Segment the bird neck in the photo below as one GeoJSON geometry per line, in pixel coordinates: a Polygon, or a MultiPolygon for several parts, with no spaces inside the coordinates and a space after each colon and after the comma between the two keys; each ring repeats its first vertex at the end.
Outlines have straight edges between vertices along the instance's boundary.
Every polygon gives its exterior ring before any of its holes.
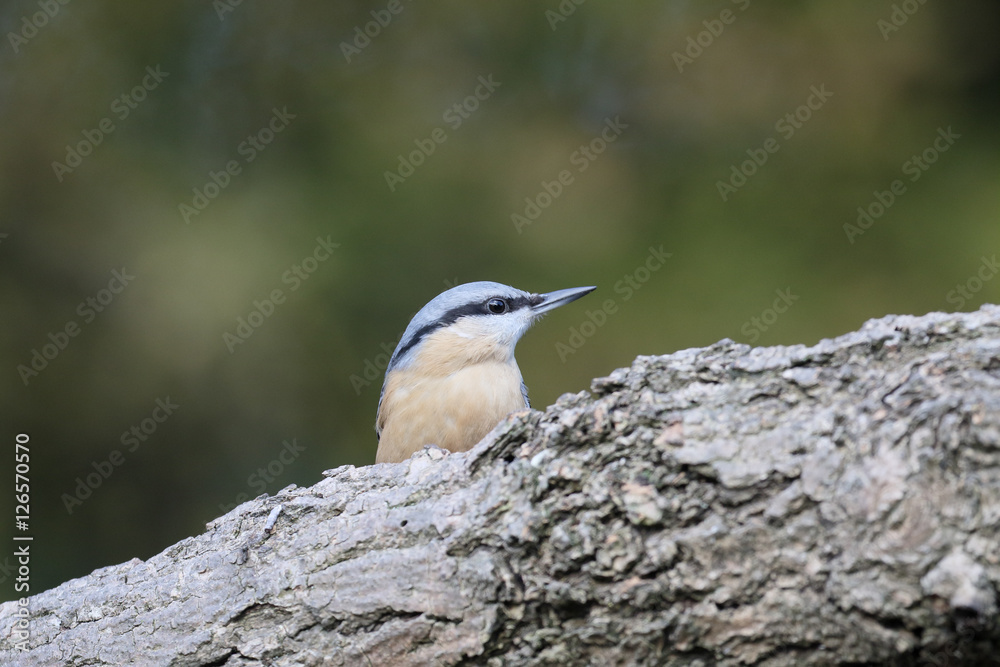
{"type": "Polygon", "coordinates": [[[486,363],[498,363],[516,366],[513,347],[490,336],[473,336],[449,329],[444,329],[431,334],[424,340],[416,354],[411,367],[419,367],[422,373],[430,375],[449,375],[469,366],[486,363]]]}

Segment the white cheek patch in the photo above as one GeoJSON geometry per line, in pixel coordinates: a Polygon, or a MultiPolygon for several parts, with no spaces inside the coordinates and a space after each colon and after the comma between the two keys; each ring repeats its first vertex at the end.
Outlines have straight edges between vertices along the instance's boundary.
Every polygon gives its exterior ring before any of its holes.
{"type": "Polygon", "coordinates": [[[489,340],[498,345],[509,349],[513,353],[513,347],[532,324],[536,318],[531,316],[527,313],[512,313],[507,315],[493,316],[476,316],[463,319],[446,328],[449,333],[466,340],[489,340]]]}
{"type": "Polygon", "coordinates": [[[468,318],[464,319],[452,324],[444,329],[443,331],[461,338],[470,340],[480,338],[483,333],[480,327],[475,326],[468,318]]]}

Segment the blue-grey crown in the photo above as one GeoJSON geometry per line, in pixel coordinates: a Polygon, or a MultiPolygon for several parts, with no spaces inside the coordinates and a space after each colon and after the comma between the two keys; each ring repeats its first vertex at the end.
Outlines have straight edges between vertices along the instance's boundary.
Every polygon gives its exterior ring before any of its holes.
{"type": "Polygon", "coordinates": [[[463,316],[478,315],[489,315],[490,311],[487,304],[491,298],[498,297],[506,301],[511,312],[537,304],[541,297],[500,283],[489,281],[478,281],[460,285],[441,293],[421,308],[411,320],[397,346],[388,365],[387,372],[398,365],[407,363],[408,354],[424,338],[438,329],[449,326],[463,316]]]}

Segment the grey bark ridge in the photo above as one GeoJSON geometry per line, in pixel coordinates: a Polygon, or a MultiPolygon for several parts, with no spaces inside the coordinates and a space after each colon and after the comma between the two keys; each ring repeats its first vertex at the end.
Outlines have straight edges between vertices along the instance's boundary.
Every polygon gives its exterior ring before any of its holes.
{"type": "Polygon", "coordinates": [[[977,312],[886,317],[816,346],[754,348],[729,341],[663,356],[644,356],[544,411],[514,413],[469,453],[451,454],[429,447],[404,463],[338,468],[310,488],[290,488],[247,502],[208,524],[206,531],[151,557],[101,569],[30,598],[28,651],[17,651],[11,638],[16,601],[0,605],[0,663],[7,665],[376,665],[661,665],[1000,664],[1000,307],[985,306],[977,312]],[[277,504],[283,506],[269,534],[263,529],[277,504]]]}

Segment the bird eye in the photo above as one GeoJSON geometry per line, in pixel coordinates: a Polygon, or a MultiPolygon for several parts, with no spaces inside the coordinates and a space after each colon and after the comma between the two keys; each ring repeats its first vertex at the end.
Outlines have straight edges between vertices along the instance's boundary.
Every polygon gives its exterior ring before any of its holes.
{"type": "Polygon", "coordinates": [[[501,314],[508,310],[507,302],[499,298],[491,298],[486,304],[490,312],[494,314],[501,314]]]}

